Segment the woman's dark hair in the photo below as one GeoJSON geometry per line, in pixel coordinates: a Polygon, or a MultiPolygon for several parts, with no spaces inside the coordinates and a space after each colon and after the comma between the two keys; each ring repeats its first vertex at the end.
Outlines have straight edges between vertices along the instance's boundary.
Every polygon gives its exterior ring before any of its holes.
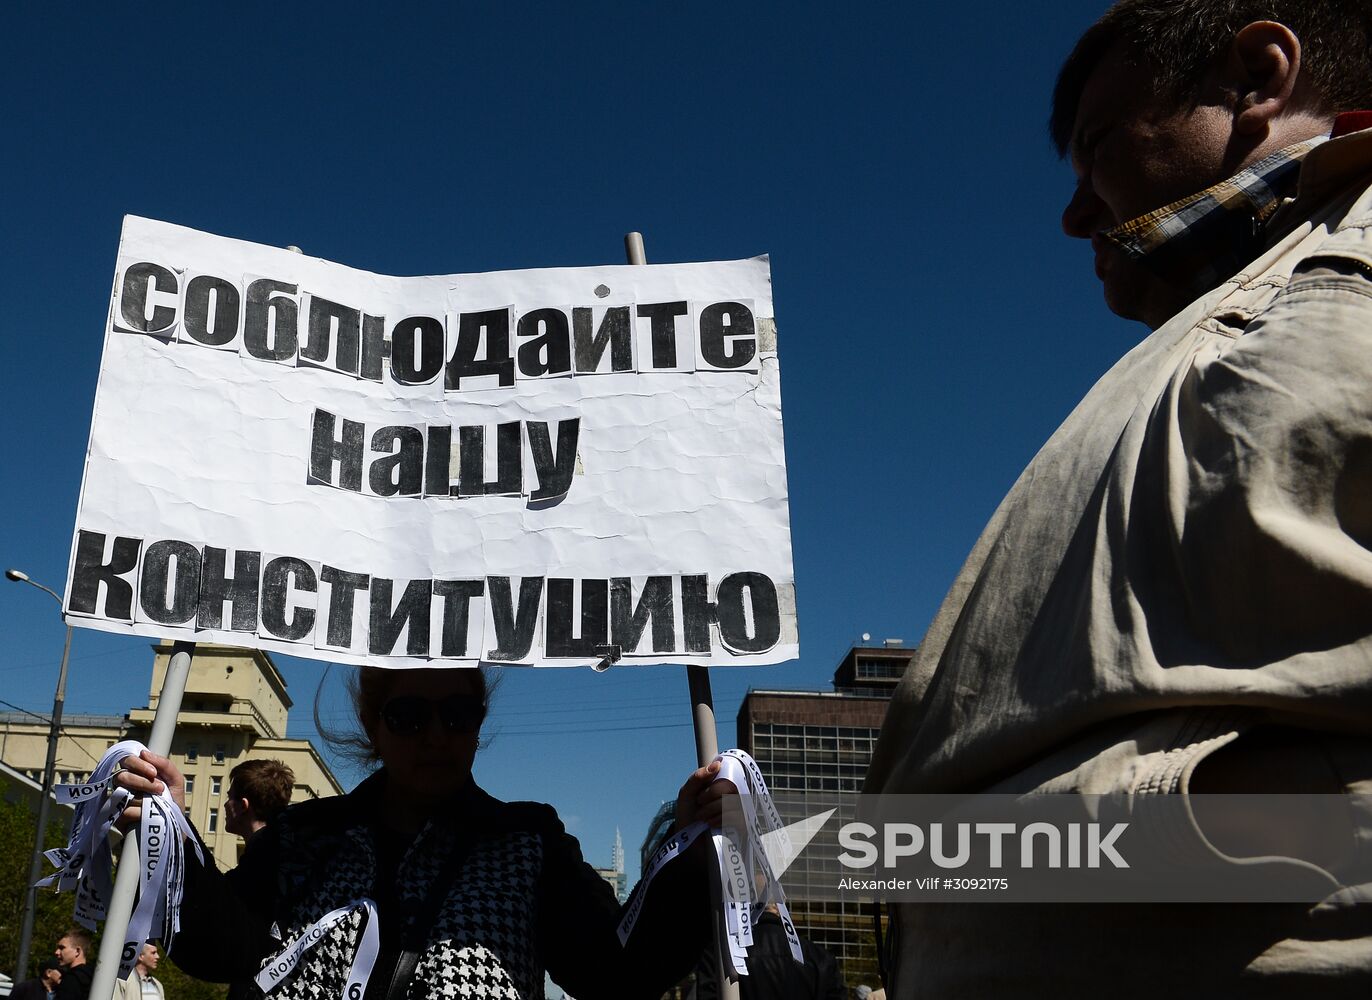
{"type": "Polygon", "coordinates": [[[1194,99],[1208,71],[1223,57],[1236,33],[1250,22],[1268,20],[1283,24],[1295,34],[1302,44],[1302,74],[1311,81],[1319,110],[1330,113],[1372,107],[1372,6],[1365,0],[1119,0],[1081,37],[1061,69],[1052,99],[1049,133],[1060,155],[1067,155],[1081,92],[1101,59],[1116,44],[1123,45],[1150,79],[1160,97],[1179,111],[1194,99]]]}
{"type": "MultiPolygon", "coordinates": [[[[337,727],[324,723],[319,705],[331,665],[316,691],[313,714],[316,727],[325,743],[339,755],[361,765],[372,767],[379,763],[380,758],[371,735],[380,723],[380,713],[398,677],[408,671],[399,669],[368,666],[348,669],[345,686],[354,711],[355,725],[337,727]]],[[[445,668],[465,670],[472,680],[483,706],[483,717],[489,711],[490,699],[499,682],[490,678],[485,667],[479,668],[445,668]]],[[[483,749],[487,742],[484,736],[480,745],[483,749]]]]}

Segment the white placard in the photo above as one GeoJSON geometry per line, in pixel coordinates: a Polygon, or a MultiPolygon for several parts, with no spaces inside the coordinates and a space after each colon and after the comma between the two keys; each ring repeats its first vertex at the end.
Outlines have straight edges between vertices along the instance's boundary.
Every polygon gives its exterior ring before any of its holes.
{"type": "Polygon", "coordinates": [[[307,657],[396,667],[477,662],[541,664],[639,663],[761,664],[792,659],[798,646],[775,337],[752,338],[753,329],[773,326],[768,260],[546,269],[410,278],[372,274],[312,257],[128,216],[122,234],[65,598],[72,623],[157,637],[253,646],[307,657]]]}

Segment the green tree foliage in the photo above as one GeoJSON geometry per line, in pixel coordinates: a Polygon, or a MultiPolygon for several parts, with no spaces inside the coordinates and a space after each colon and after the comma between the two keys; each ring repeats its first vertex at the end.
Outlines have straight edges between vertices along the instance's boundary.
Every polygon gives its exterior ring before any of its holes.
{"type": "MultiPolygon", "coordinates": [[[[0,780],[0,969],[11,975],[15,972],[24,902],[24,891],[37,823],[36,812],[24,802],[11,802],[6,798],[7,786],[0,780]]],[[[55,943],[73,923],[74,894],[40,890],[28,967],[30,977],[34,975],[40,963],[53,955],[55,943]]],[[[224,1000],[228,986],[196,980],[180,969],[159,949],[163,956],[155,975],[163,983],[168,1000],[224,1000]]],[[[53,809],[50,813],[44,848],[64,846],[68,833],[69,811],[53,809]]],[[[98,937],[93,946],[90,961],[94,962],[99,946],[98,937]]]]}
{"type": "MultiPolygon", "coordinates": [[[[6,782],[0,781],[0,969],[12,976],[16,968],[27,877],[37,824],[36,812],[26,802],[8,802],[6,782]]],[[[33,975],[41,961],[52,956],[57,940],[72,924],[73,898],[70,893],[60,895],[48,890],[39,890],[32,942],[28,963],[29,975],[33,975]]],[[[45,849],[63,846],[66,840],[70,811],[52,809],[45,837],[45,849]]],[[[52,869],[44,861],[43,875],[52,869]]]]}
{"type": "Polygon", "coordinates": [[[168,1000],[225,1000],[228,989],[227,985],[206,982],[193,978],[174,964],[171,959],[165,956],[165,949],[158,948],[164,956],[161,960],[155,973],[156,978],[162,983],[168,1000]]]}

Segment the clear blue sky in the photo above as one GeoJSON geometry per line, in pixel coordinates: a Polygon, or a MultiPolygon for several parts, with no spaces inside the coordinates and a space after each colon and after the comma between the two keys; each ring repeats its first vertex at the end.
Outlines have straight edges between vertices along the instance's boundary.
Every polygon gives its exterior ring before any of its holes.
{"type": "MultiPolygon", "coordinates": [[[[1072,180],[1045,138],[1047,99],[1058,62],[1104,1],[1053,4],[559,3],[239,4],[213,11],[185,5],[25,5],[8,12],[0,59],[6,142],[3,176],[4,493],[0,561],[62,590],[122,215],[138,214],[397,275],[622,262],[622,233],[642,230],[652,262],[730,259],[770,252],[778,321],[802,658],[786,666],[713,671],[722,745],[733,745],[736,709],[749,687],[826,687],[838,660],[862,632],[917,641],[980,528],[1023,465],[1093,381],[1145,332],[1104,310],[1088,246],[1061,236],[1057,220],[1072,180]]],[[[595,863],[606,864],[616,824],[634,861],[648,818],[694,763],[683,669],[512,671],[499,695],[477,777],[497,796],[552,801],[595,863]]],[[[0,700],[47,713],[63,638],[55,604],[30,588],[0,583],[0,700]]],[[[151,659],[147,641],[78,630],[67,710],[120,713],[146,704],[151,659]]],[[[312,736],[308,711],[323,665],[279,657],[297,704],[290,735],[312,736]]],[[[339,713],[337,667],[325,693],[326,712],[339,713]]]]}

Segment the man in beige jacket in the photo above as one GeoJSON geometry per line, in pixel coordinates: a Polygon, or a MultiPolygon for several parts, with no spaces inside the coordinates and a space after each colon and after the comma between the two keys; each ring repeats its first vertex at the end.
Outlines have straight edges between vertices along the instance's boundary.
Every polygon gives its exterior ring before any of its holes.
{"type": "MultiPolygon", "coordinates": [[[[1067,235],[1090,240],[1108,306],[1155,329],[1090,390],[1001,502],[946,597],[892,703],[865,788],[866,793],[1044,792],[1187,796],[1200,792],[1372,792],[1372,130],[1372,52],[1372,3],[1345,0],[1122,0],[1085,34],[1064,66],[1054,96],[1051,132],[1079,179],[1062,221],[1067,235]]],[[[1372,914],[1331,875],[1325,904],[1009,905],[901,904],[894,906],[892,998],[1138,996],[1372,996],[1372,914]]],[[[1348,813],[1295,815],[1262,852],[1332,869],[1372,824],[1348,813]]],[[[1192,835],[1203,850],[1224,851],[1226,817],[1198,807],[1192,835]]]]}
{"type": "Polygon", "coordinates": [[[145,942],[130,974],[125,980],[116,982],[112,1000],[165,1000],[165,994],[162,984],[152,974],[159,962],[159,954],[155,945],[145,942]]]}

